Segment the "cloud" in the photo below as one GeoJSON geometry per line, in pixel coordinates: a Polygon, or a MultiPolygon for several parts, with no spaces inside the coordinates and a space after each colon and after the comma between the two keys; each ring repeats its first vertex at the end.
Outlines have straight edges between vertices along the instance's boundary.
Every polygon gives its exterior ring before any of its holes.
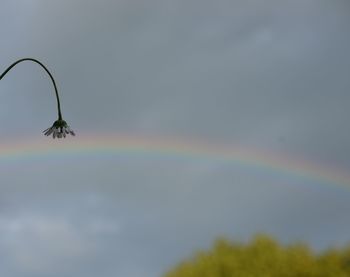
{"type": "Polygon", "coordinates": [[[17,270],[31,274],[48,274],[53,270],[57,270],[59,264],[67,263],[71,266],[73,261],[81,260],[92,254],[93,246],[90,240],[84,237],[76,226],[65,219],[61,219],[30,214],[25,214],[15,217],[0,217],[0,225],[2,252],[7,258],[12,265],[16,265],[17,270]]]}
{"type": "MultiPolygon", "coordinates": [[[[52,72],[58,84],[64,116],[79,137],[79,133],[131,133],[136,136],[178,137],[249,146],[347,169],[350,164],[348,117],[349,89],[349,4],[341,0],[257,1],[214,1],[182,0],[82,1],[5,0],[0,11],[0,24],[5,26],[1,46],[1,63],[3,68],[19,56],[34,56],[44,62],[52,72]]],[[[317,248],[349,241],[348,209],[348,192],[289,175],[216,161],[190,160],[182,158],[119,154],[112,157],[90,152],[80,156],[72,153],[68,156],[54,155],[34,159],[2,160],[0,164],[0,242],[1,246],[0,276],[156,276],[166,267],[191,253],[195,248],[208,246],[214,237],[223,233],[244,239],[255,232],[268,231],[285,241],[303,238],[317,248]]],[[[31,136],[37,137],[56,119],[55,101],[51,83],[39,67],[30,63],[21,65],[0,82],[0,122],[2,129],[0,140],[31,136]]]]}

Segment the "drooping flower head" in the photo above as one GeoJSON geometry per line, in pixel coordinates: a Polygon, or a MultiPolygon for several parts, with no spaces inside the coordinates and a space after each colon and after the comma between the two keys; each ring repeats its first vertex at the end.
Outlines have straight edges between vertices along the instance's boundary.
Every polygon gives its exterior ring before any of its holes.
{"type": "Polygon", "coordinates": [[[55,140],[56,136],[58,138],[64,138],[69,134],[73,136],[75,136],[75,134],[73,130],[71,129],[70,128],[66,122],[67,121],[62,120],[58,120],[54,122],[54,123],[51,127],[43,131],[43,132],[46,136],[50,136],[52,133],[52,135],[55,140]]]}

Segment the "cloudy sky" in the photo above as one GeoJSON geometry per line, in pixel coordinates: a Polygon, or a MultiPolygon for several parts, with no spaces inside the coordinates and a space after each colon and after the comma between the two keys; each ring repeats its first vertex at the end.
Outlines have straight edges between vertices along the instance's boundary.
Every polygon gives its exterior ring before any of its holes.
{"type": "MultiPolygon", "coordinates": [[[[15,140],[28,146],[48,143],[54,149],[63,144],[99,136],[151,137],[161,141],[176,140],[206,142],[213,146],[232,145],[276,154],[288,159],[300,160],[345,172],[350,168],[350,109],[350,54],[350,3],[345,0],[240,0],[234,1],[214,0],[65,0],[57,1],[35,0],[3,0],[0,11],[1,39],[0,72],[20,57],[35,57],[49,67],[58,82],[64,117],[78,135],[60,142],[52,141],[41,134],[56,118],[56,105],[49,79],[40,67],[28,62],[18,65],[0,83],[0,149],[4,150],[15,140]]],[[[0,154],[0,276],[55,276],[149,277],[158,276],[197,249],[209,247],[216,237],[223,235],[236,240],[246,240],[258,232],[271,234],[286,243],[303,240],[319,251],[330,246],[341,246],[350,242],[350,180],[342,187],[327,181],[217,159],[155,154],[136,151],[110,154],[97,151],[66,152],[54,151],[31,156],[24,153],[17,156],[0,154]]]]}

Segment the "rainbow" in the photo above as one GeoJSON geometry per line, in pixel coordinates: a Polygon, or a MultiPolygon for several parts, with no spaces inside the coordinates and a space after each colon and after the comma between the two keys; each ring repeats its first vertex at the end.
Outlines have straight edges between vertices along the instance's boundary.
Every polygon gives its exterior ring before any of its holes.
{"type": "Polygon", "coordinates": [[[244,166],[261,168],[265,170],[271,170],[305,178],[320,182],[332,184],[350,188],[350,174],[344,170],[315,162],[310,161],[304,158],[297,158],[250,147],[245,147],[241,145],[232,145],[213,143],[191,139],[148,137],[144,136],[116,134],[104,135],[80,134],[77,137],[59,140],[53,140],[45,137],[26,140],[6,142],[0,142],[0,163],[35,158],[47,158],[60,155],[69,156],[75,156],[84,154],[103,154],[116,155],[124,153],[128,154],[147,155],[156,155],[170,157],[177,157],[236,163],[244,166]]]}

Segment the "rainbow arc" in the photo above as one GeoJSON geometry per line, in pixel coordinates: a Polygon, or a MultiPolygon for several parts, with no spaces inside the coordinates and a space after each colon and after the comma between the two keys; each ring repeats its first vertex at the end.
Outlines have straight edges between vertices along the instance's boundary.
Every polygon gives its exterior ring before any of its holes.
{"type": "Polygon", "coordinates": [[[271,171],[282,172],[288,174],[320,181],[331,184],[343,186],[350,188],[350,174],[344,170],[334,167],[327,166],[314,161],[310,161],[304,158],[297,158],[258,149],[246,148],[240,145],[228,145],[208,143],[196,140],[152,137],[145,137],[133,135],[114,134],[108,135],[95,135],[88,134],[84,135],[80,135],[76,138],[62,141],[50,140],[26,140],[14,142],[0,143],[0,161],[29,159],[34,158],[49,158],[56,155],[62,154],[66,156],[75,156],[82,154],[102,154],[116,155],[121,154],[153,155],[209,160],[234,163],[246,166],[252,166],[271,171]]]}

